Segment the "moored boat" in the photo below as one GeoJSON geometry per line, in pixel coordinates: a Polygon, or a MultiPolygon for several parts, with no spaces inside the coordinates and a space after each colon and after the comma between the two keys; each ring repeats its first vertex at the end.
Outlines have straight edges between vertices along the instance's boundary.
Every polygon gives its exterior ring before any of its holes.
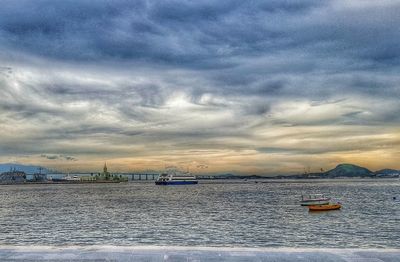
{"type": "Polygon", "coordinates": [[[71,176],[70,174],[66,174],[68,175],[61,177],[63,178],[52,178],[51,176],[50,181],[55,182],[75,182],[80,181],[80,179],[77,175],[71,176]]]}
{"type": "Polygon", "coordinates": [[[317,205],[312,205],[308,206],[310,212],[311,211],[324,211],[337,210],[341,208],[341,204],[337,203],[338,204],[333,204],[317,205]]]}
{"type": "Polygon", "coordinates": [[[301,202],[301,206],[320,205],[324,205],[329,204],[329,202],[331,198],[327,197],[326,197],[322,194],[312,194],[308,195],[302,195],[301,202]]]}

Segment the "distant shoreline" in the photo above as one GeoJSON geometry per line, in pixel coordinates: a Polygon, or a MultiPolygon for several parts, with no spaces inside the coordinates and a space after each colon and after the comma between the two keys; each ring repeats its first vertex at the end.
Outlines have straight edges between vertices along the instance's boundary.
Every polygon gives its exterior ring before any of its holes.
{"type": "Polygon", "coordinates": [[[307,178],[281,177],[264,177],[261,176],[257,177],[248,177],[250,178],[243,177],[239,177],[219,178],[196,178],[200,181],[207,180],[215,180],[213,181],[220,180],[249,180],[247,181],[256,180],[310,180],[308,181],[317,180],[339,180],[358,179],[363,180],[376,179],[380,180],[385,179],[391,179],[391,180],[395,179],[399,179],[399,177],[347,177],[329,177],[307,178]]]}
{"type": "MultiPolygon", "coordinates": [[[[400,182],[399,178],[395,178],[387,177],[383,178],[377,177],[370,177],[366,178],[320,178],[316,179],[306,178],[286,178],[288,179],[280,178],[263,178],[241,179],[242,178],[232,179],[228,178],[222,179],[199,179],[199,184],[260,184],[283,183],[314,183],[337,182],[363,182],[390,181],[398,181],[400,182]]],[[[132,180],[123,182],[117,181],[101,181],[97,182],[87,181],[54,182],[35,182],[13,183],[0,183],[0,186],[14,186],[19,185],[23,186],[34,185],[71,185],[94,184],[154,184],[154,180],[132,180]]]]}
{"type": "Polygon", "coordinates": [[[115,184],[120,183],[127,183],[127,181],[115,181],[109,180],[111,181],[66,181],[60,182],[62,181],[56,182],[49,181],[47,182],[32,182],[14,183],[0,183],[0,185],[30,185],[41,184],[45,185],[62,184],[107,184],[111,183],[115,184]]]}
{"type": "Polygon", "coordinates": [[[337,182],[364,182],[389,181],[400,181],[398,178],[331,178],[309,179],[305,178],[301,179],[299,178],[277,179],[273,179],[267,178],[269,179],[262,178],[256,179],[205,179],[199,180],[199,184],[217,184],[234,183],[241,184],[239,183],[258,184],[281,183],[314,183],[337,182]]]}

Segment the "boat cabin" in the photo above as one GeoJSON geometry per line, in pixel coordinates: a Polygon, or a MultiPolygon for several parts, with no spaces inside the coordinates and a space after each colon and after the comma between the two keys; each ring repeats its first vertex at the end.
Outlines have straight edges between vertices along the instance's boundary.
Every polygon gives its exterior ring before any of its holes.
{"type": "Polygon", "coordinates": [[[157,181],[164,181],[162,182],[168,181],[172,179],[172,175],[166,174],[167,173],[162,173],[162,175],[161,173],[157,179],[157,181]]]}
{"type": "Polygon", "coordinates": [[[303,201],[316,200],[320,200],[329,199],[323,194],[310,194],[308,195],[303,195],[301,196],[302,200],[303,201]]]}

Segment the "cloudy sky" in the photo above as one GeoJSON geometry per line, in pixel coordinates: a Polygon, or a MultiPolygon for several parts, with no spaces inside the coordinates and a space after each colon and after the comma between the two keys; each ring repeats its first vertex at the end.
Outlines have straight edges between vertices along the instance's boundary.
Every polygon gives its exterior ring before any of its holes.
{"type": "Polygon", "coordinates": [[[97,171],[106,160],[111,171],[133,171],[160,170],[169,164],[188,169],[195,173],[212,173],[229,172],[253,174],[300,173],[306,168],[312,171],[331,168],[344,162],[362,165],[374,170],[385,167],[400,169],[400,0],[359,1],[281,0],[259,1],[208,1],[36,0],[1,0],[0,17],[0,162],[32,163],[72,171],[97,171]]]}

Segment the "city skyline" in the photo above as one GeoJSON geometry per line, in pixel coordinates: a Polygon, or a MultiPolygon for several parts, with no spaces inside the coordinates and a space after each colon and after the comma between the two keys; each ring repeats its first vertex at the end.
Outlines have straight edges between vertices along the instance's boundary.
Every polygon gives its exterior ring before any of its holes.
{"type": "Polygon", "coordinates": [[[217,1],[44,1],[3,1],[0,11],[0,163],[14,162],[39,165],[60,170],[82,171],[99,170],[105,163],[116,172],[136,170],[160,170],[169,165],[188,168],[194,173],[283,174],[299,173],[309,166],[312,170],[329,169],[340,163],[352,163],[374,170],[385,168],[399,169],[400,151],[400,48],[399,15],[400,1],[271,1],[267,2],[217,1]]]}

